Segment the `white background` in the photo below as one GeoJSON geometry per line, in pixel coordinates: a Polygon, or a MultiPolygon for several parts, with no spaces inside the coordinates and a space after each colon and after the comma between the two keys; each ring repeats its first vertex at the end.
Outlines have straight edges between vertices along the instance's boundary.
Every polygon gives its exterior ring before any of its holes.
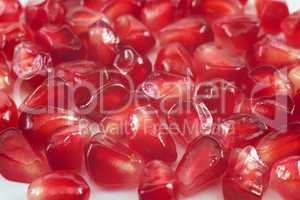
{"type": "MultiPolygon", "coordinates": [[[[6,180],[0,176],[0,200],[26,200],[26,195],[27,185],[10,182],[6,180]]],[[[85,176],[91,185],[92,193],[91,200],[138,200],[137,194],[136,190],[128,191],[122,191],[114,192],[110,191],[108,192],[101,190],[101,188],[92,185],[91,181],[85,176]]],[[[195,196],[187,198],[179,198],[185,200],[221,200],[223,199],[221,191],[221,186],[219,183],[218,185],[210,188],[206,190],[195,196]]],[[[291,11],[293,12],[300,8],[300,0],[286,0],[288,3],[291,11]]],[[[282,200],[277,194],[271,191],[267,191],[266,196],[265,194],[264,200],[282,200]]],[[[19,0],[24,3],[28,0],[19,0]]]]}

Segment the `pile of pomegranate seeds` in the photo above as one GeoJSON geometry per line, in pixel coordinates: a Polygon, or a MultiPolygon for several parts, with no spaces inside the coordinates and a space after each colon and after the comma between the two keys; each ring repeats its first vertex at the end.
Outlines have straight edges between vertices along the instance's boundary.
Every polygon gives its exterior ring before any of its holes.
{"type": "Polygon", "coordinates": [[[7,180],[30,184],[27,195],[28,200],[90,200],[90,186],[79,174],[86,169],[90,181],[104,190],[136,189],[139,200],[176,200],[199,193],[217,182],[222,182],[224,200],[261,200],[268,187],[279,193],[285,200],[299,200],[300,175],[299,171],[300,155],[300,12],[289,13],[286,0],[185,0],[31,0],[23,6],[16,0],[0,0],[0,174],[7,180]]]}

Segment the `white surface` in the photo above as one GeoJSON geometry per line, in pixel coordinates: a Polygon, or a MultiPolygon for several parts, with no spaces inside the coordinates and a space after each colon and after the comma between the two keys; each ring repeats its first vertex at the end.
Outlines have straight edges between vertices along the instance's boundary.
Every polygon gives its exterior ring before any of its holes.
{"type": "MultiPolygon", "coordinates": [[[[26,195],[27,185],[23,184],[14,183],[6,180],[0,176],[0,200],[26,200],[26,195]]],[[[101,188],[92,185],[91,180],[90,182],[87,176],[86,179],[91,185],[92,195],[90,200],[138,200],[137,193],[135,190],[129,191],[121,191],[115,192],[109,191],[109,192],[101,190],[101,188]]],[[[185,200],[221,200],[223,199],[221,191],[221,184],[216,185],[218,186],[214,186],[206,190],[195,196],[187,198],[179,198],[185,200]]],[[[278,195],[271,191],[267,191],[263,199],[266,200],[282,200],[278,195]]],[[[300,8],[300,0],[287,0],[291,10],[293,12],[300,8]]],[[[28,0],[20,0],[24,3],[28,0]]]]}

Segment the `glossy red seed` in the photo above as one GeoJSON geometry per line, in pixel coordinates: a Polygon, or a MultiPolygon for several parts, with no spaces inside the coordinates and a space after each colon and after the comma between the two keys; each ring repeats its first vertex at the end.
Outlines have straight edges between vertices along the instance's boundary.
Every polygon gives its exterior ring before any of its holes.
{"type": "Polygon", "coordinates": [[[289,14],[288,6],[285,0],[266,0],[268,1],[262,0],[256,0],[255,3],[256,8],[258,15],[258,16],[261,20],[262,24],[262,26],[266,32],[272,33],[275,34],[280,32],[280,25],[281,23],[289,14]],[[273,11],[276,10],[276,12],[273,11]]]}
{"type": "Polygon", "coordinates": [[[17,0],[1,0],[0,3],[0,11],[1,9],[0,18],[0,22],[14,22],[18,21],[18,20],[20,16],[22,11],[22,7],[19,1],[17,0]]]}
{"type": "Polygon", "coordinates": [[[284,19],[281,25],[282,32],[284,33],[287,43],[292,46],[299,48],[300,46],[300,41],[298,37],[300,29],[299,27],[300,19],[300,14],[299,12],[295,12],[297,13],[294,13],[284,19]]]}
{"type": "Polygon", "coordinates": [[[247,200],[261,200],[264,193],[267,187],[268,183],[269,169],[262,161],[257,153],[255,148],[251,146],[247,146],[232,153],[231,157],[229,161],[227,173],[223,179],[223,194],[225,200],[236,200],[240,199],[247,200]]]}
{"type": "Polygon", "coordinates": [[[90,195],[90,189],[88,185],[82,177],[78,175],[70,173],[64,172],[54,172],[41,177],[31,183],[29,187],[27,192],[27,196],[28,200],[88,200],[90,195]]]}
{"type": "Polygon", "coordinates": [[[46,158],[43,156],[42,152],[34,150],[20,130],[14,128],[10,128],[5,130],[0,133],[0,172],[2,176],[9,180],[14,181],[27,183],[31,182],[40,176],[50,171],[46,158]]]}
{"type": "Polygon", "coordinates": [[[18,121],[18,111],[15,103],[5,92],[1,91],[0,92],[0,131],[1,131],[7,128],[13,127],[17,127],[18,121]]]}
{"type": "Polygon", "coordinates": [[[30,81],[31,84],[35,85],[39,85],[46,77],[48,73],[48,69],[49,71],[53,66],[52,60],[50,55],[41,51],[39,46],[31,42],[22,42],[15,47],[13,61],[13,67],[12,65],[13,70],[17,77],[18,78],[22,80],[26,80],[30,81]]]}
{"type": "Polygon", "coordinates": [[[253,46],[252,50],[249,51],[249,58],[250,66],[252,67],[267,66],[271,66],[275,67],[280,68],[297,63],[299,63],[300,52],[299,50],[285,44],[281,39],[272,37],[265,37],[260,40],[253,46]]]}
{"type": "Polygon", "coordinates": [[[116,57],[113,64],[113,67],[122,74],[128,76],[135,86],[138,87],[148,76],[152,71],[152,67],[151,63],[147,57],[146,56],[142,56],[132,48],[130,47],[123,47],[119,52],[116,57]]]}
{"type": "Polygon", "coordinates": [[[218,121],[220,117],[229,116],[235,112],[235,108],[241,101],[242,96],[243,98],[243,93],[233,84],[225,80],[221,79],[214,79],[214,80],[201,83],[197,86],[195,99],[196,97],[198,100],[202,100],[207,107],[211,113],[215,118],[215,122],[217,122],[218,121]]]}
{"type": "Polygon", "coordinates": [[[243,57],[232,54],[228,49],[222,48],[217,47],[215,43],[208,43],[198,47],[195,51],[193,61],[195,66],[193,67],[197,70],[196,74],[197,78],[202,81],[207,81],[212,79],[219,78],[224,79],[229,81],[233,81],[236,83],[241,83],[243,80],[242,76],[246,76],[248,72],[247,67],[246,61],[243,57]]]}
{"type": "Polygon", "coordinates": [[[88,8],[79,6],[68,11],[66,15],[66,21],[71,27],[74,32],[74,33],[78,34],[78,35],[87,33],[89,29],[89,27],[93,25],[95,23],[100,20],[107,22],[109,24],[111,24],[112,23],[109,18],[104,15],[105,14],[100,13],[88,8]]]}
{"type": "Polygon", "coordinates": [[[177,157],[177,153],[175,144],[171,136],[162,123],[160,115],[156,109],[150,106],[145,106],[136,108],[129,116],[128,125],[129,123],[129,131],[128,133],[130,138],[129,143],[130,148],[134,150],[144,157],[146,161],[157,160],[161,160],[170,163],[176,161],[177,157]]]}
{"type": "Polygon", "coordinates": [[[152,161],[147,164],[144,170],[144,171],[139,187],[139,199],[142,200],[151,200],[155,199],[162,200],[177,200],[177,187],[178,185],[176,175],[173,171],[172,168],[165,163],[160,161],[152,161]]]}
{"type": "Polygon", "coordinates": [[[173,10],[172,5],[170,1],[160,1],[156,2],[148,2],[144,7],[141,12],[141,16],[140,17],[143,23],[147,26],[153,31],[158,31],[162,28],[169,24],[173,21],[173,10]]]}
{"type": "Polygon", "coordinates": [[[83,159],[84,153],[84,148],[88,141],[90,136],[90,133],[87,127],[83,124],[64,128],[57,130],[49,140],[47,143],[46,152],[47,157],[50,165],[53,170],[63,170],[80,171],[83,159]]]}
{"type": "Polygon", "coordinates": [[[208,26],[205,21],[201,18],[197,17],[187,17],[173,23],[167,26],[160,30],[159,35],[159,40],[161,44],[162,45],[163,45],[176,42],[180,43],[187,47],[191,48],[195,48],[201,44],[202,44],[211,40],[212,39],[212,35],[210,30],[208,26]]]}
{"type": "Polygon", "coordinates": [[[105,3],[109,1],[110,0],[96,0],[98,1],[92,0],[83,0],[83,4],[84,6],[89,8],[92,9],[97,10],[95,11],[100,11],[101,9],[105,4],[105,3]]]}
{"type": "Polygon", "coordinates": [[[229,149],[235,148],[238,147],[244,147],[251,144],[261,137],[267,133],[268,127],[263,123],[259,121],[259,119],[254,116],[250,115],[236,114],[224,119],[213,132],[212,134],[216,137],[220,139],[225,147],[229,149]]]}
{"type": "Polygon", "coordinates": [[[143,169],[144,163],[140,156],[138,155],[123,144],[103,134],[98,134],[91,140],[86,149],[86,164],[89,175],[98,185],[107,188],[125,188],[133,186],[137,184],[143,169]]]}
{"type": "Polygon", "coordinates": [[[57,24],[62,24],[64,21],[65,11],[63,6],[60,2],[51,0],[42,0],[40,1],[32,1],[27,4],[25,10],[25,14],[26,22],[31,25],[34,29],[37,29],[41,27],[46,24],[50,24],[48,23],[59,25],[57,24]]]}
{"type": "Polygon", "coordinates": [[[170,130],[185,144],[189,144],[196,138],[202,135],[207,135],[211,133],[213,124],[213,118],[210,112],[204,103],[200,101],[188,101],[186,102],[182,102],[173,106],[168,113],[167,118],[168,125],[170,130]]]}
{"type": "Polygon", "coordinates": [[[116,19],[115,24],[115,28],[116,32],[120,38],[121,42],[121,44],[126,45],[132,46],[135,50],[142,54],[146,53],[154,47],[155,43],[156,42],[154,37],[147,27],[139,21],[134,17],[130,15],[124,15],[116,19]]]}
{"type": "Polygon", "coordinates": [[[300,160],[299,156],[291,156],[293,157],[288,157],[274,164],[272,168],[270,184],[273,189],[281,194],[281,195],[284,199],[293,200],[297,200],[299,197],[299,189],[298,191],[299,185],[299,160],[300,160]]]}
{"type": "Polygon", "coordinates": [[[192,58],[189,52],[182,44],[178,43],[172,43],[164,46],[158,51],[155,64],[155,69],[167,72],[184,76],[189,76],[195,78],[196,74],[196,70],[193,66],[193,63],[192,58]]]}
{"type": "Polygon", "coordinates": [[[4,52],[0,52],[0,91],[4,91],[5,92],[10,93],[12,89],[14,81],[15,81],[13,75],[11,74],[10,63],[9,63],[7,58],[4,52]]]}
{"type": "Polygon", "coordinates": [[[225,48],[227,48],[236,53],[244,53],[248,48],[252,46],[255,41],[257,40],[260,27],[260,21],[255,16],[247,15],[231,15],[220,19],[214,22],[212,28],[215,36],[215,40],[217,44],[225,48]]]}
{"type": "Polygon", "coordinates": [[[24,134],[34,141],[42,143],[47,141],[58,129],[79,124],[80,119],[74,114],[69,111],[59,108],[55,108],[39,107],[32,110],[24,111],[20,116],[19,122],[19,126],[24,132],[24,134]]]}
{"type": "Polygon", "coordinates": [[[267,166],[271,166],[276,162],[286,157],[294,155],[298,155],[300,151],[300,144],[299,140],[300,134],[299,135],[300,129],[300,124],[296,123],[292,124],[288,124],[287,127],[283,127],[281,130],[272,132],[267,135],[263,138],[261,140],[258,144],[256,148],[257,148],[258,153],[263,161],[269,165],[267,166]]]}
{"type": "Polygon", "coordinates": [[[94,59],[100,63],[101,63],[108,66],[112,64],[118,51],[119,38],[113,30],[108,24],[103,21],[98,21],[98,22],[91,27],[90,26],[89,33],[89,37],[88,42],[89,48],[89,52],[93,59],[94,59]]]}
{"type": "Polygon", "coordinates": [[[180,101],[184,101],[192,98],[194,88],[194,84],[192,80],[188,77],[181,76],[164,72],[155,72],[150,75],[142,85],[142,90],[145,95],[151,99],[153,103],[157,105],[162,112],[167,113],[172,106],[180,101]]]}
{"type": "Polygon", "coordinates": [[[77,35],[74,34],[69,26],[65,25],[61,26],[51,25],[46,25],[41,28],[38,32],[40,41],[43,46],[46,50],[50,52],[52,57],[55,62],[55,63],[75,59],[79,59],[83,56],[82,53],[83,47],[81,42],[77,35]]]}
{"type": "Polygon", "coordinates": [[[186,151],[182,159],[179,163],[176,171],[179,181],[179,189],[182,194],[186,195],[190,195],[200,191],[209,184],[215,181],[222,176],[226,169],[226,153],[224,149],[217,140],[212,137],[208,136],[204,136],[196,139],[188,146],[186,151]]]}

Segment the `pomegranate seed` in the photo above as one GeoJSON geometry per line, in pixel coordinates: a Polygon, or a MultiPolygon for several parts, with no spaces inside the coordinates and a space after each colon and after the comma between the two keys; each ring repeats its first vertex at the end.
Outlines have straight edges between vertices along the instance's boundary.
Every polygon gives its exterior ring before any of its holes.
{"type": "Polygon", "coordinates": [[[284,199],[293,200],[297,200],[299,196],[299,189],[298,191],[299,185],[299,156],[293,156],[284,159],[274,164],[271,174],[271,179],[270,183],[272,188],[280,193],[284,199]]]}
{"type": "Polygon", "coordinates": [[[297,66],[292,66],[289,72],[288,73],[288,78],[294,87],[294,88],[296,92],[299,91],[300,87],[300,83],[299,80],[300,82],[299,76],[300,70],[300,66],[296,65],[297,66]]]}
{"type": "Polygon", "coordinates": [[[240,1],[242,5],[246,5],[248,2],[248,0],[238,0],[240,1]]]}
{"type": "Polygon", "coordinates": [[[81,165],[83,160],[84,152],[84,148],[88,141],[90,135],[89,131],[87,127],[83,127],[79,125],[80,126],[72,126],[65,128],[60,129],[53,134],[48,143],[46,150],[46,154],[50,165],[53,170],[67,170],[78,171],[81,169],[81,165]]]}
{"type": "Polygon", "coordinates": [[[249,58],[250,66],[256,67],[263,66],[272,66],[278,68],[284,67],[290,65],[297,63],[299,63],[300,55],[300,51],[285,44],[284,42],[277,38],[269,37],[265,37],[260,40],[253,46],[252,50],[249,51],[249,58]]]}
{"type": "Polygon", "coordinates": [[[215,119],[217,123],[218,118],[224,116],[229,116],[235,112],[235,107],[240,103],[243,96],[243,95],[239,89],[234,85],[227,81],[222,79],[213,79],[215,80],[204,82],[199,84],[196,90],[196,94],[195,98],[200,100],[204,102],[204,103],[215,119]]]}
{"type": "Polygon", "coordinates": [[[221,78],[229,81],[233,81],[237,83],[241,82],[243,78],[241,78],[242,74],[247,75],[247,68],[245,60],[240,56],[233,55],[231,52],[226,49],[217,47],[214,43],[208,43],[203,45],[202,45],[197,48],[194,53],[194,66],[197,70],[197,76],[201,81],[205,81],[217,78],[221,78]]]}
{"type": "Polygon", "coordinates": [[[145,80],[147,76],[151,73],[152,69],[152,67],[151,63],[148,58],[140,55],[133,49],[129,47],[125,47],[121,49],[120,50],[116,57],[113,65],[120,73],[124,75],[128,75],[133,82],[135,86],[137,86],[145,80]]]}
{"type": "Polygon", "coordinates": [[[130,138],[129,145],[132,149],[139,153],[148,161],[155,160],[161,160],[170,163],[176,161],[177,157],[177,153],[175,144],[171,136],[168,132],[163,125],[161,121],[161,117],[156,109],[150,106],[145,106],[136,108],[129,116],[129,121],[128,119],[129,127],[129,134],[130,138]]]}
{"type": "Polygon", "coordinates": [[[191,48],[195,48],[199,45],[209,41],[212,39],[212,35],[210,30],[208,26],[204,20],[198,17],[187,17],[189,18],[184,18],[167,26],[160,30],[159,35],[159,39],[161,44],[163,45],[176,42],[180,43],[187,47],[191,48]]]}
{"type": "Polygon", "coordinates": [[[17,0],[1,0],[0,3],[1,14],[0,15],[0,22],[14,22],[18,21],[22,11],[22,7],[19,1],[17,0]]]}
{"type": "Polygon", "coordinates": [[[83,53],[83,51],[82,53],[83,47],[79,38],[72,32],[70,27],[66,25],[60,26],[50,25],[46,25],[39,30],[39,35],[40,41],[47,50],[47,51],[51,52],[52,57],[55,62],[55,63],[69,60],[81,58],[83,53]]]}
{"type": "Polygon", "coordinates": [[[155,64],[155,68],[160,71],[163,71],[180,75],[185,76],[195,77],[196,73],[196,69],[194,69],[193,64],[192,58],[189,52],[182,44],[178,43],[172,43],[164,46],[159,50],[157,56],[155,64]]]}
{"type": "Polygon", "coordinates": [[[13,70],[17,77],[23,80],[27,80],[31,82],[31,83],[35,85],[39,85],[45,78],[47,75],[47,71],[51,69],[53,66],[51,57],[47,53],[43,53],[40,49],[41,48],[31,42],[23,42],[19,44],[15,47],[15,48],[13,60],[13,70]]]}
{"type": "Polygon", "coordinates": [[[192,80],[188,77],[180,76],[163,72],[155,72],[150,75],[142,85],[142,90],[146,96],[150,97],[155,104],[157,104],[162,112],[167,113],[173,105],[181,101],[191,98],[194,88],[194,84],[192,80]]]}
{"type": "Polygon", "coordinates": [[[299,154],[300,149],[299,134],[300,128],[300,124],[296,123],[294,124],[290,124],[286,127],[282,128],[281,130],[270,133],[263,138],[262,138],[260,142],[258,143],[257,148],[258,153],[264,162],[268,164],[270,167],[277,161],[286,157],[299,154]]]}
{"type": "Polygon", "coordinates": [[[108,65],[108,66],[112,64],[118,51],[119,38],[109,25],[103,21],[98,21],[98,22],[91,27],[90,26],[89,35],[89,52],[95,60],[104,65],[108,65]]]}
{"type": "Polygon", "coordinates": [[[259,119],[252,115],[236,114],[224,119],[218,126],[216,130],[213,131],[213,135],[218,138],[222,141],[225,147],[229,149],[239,147],[244,147],[250,144],[253,144],[257,139],[266,134],[268,127],[263,123],[259,121],[259,119]]]}
{"type": "Polygon", "coordinates": [[[248,200],[261,200],[264,193],[267,187],[268,183],[269,170],[267,166],[262,162],[254,147],[250,146],[245,147],[245,148],[237,150],[233,152],[229,160],[228,169],[226,174],[223,180],[223,194],[225,200],[235,200],[239,199],[248,200]]]}
{"type": "Polygon", "coordinates": [[[10,93],[13,87],[14,79],[14,78],[11,73],[10,66],[10,64],[7,59],[6,55],[2,52],[0,50],[0,91],[4,91],[5,92],[10,93]]]}
{"type": "Polygon", "coordinates": [[[0,91],[0,131],[10,127],[17,127],[18,121],[18,111],[14,101],[4,92],[2,91],[0,91]]]}
{"type": "Polygon", "coordinates": [[[260,23],[258,19],[254,16],[246,15],[231,15],[220,19],[214,22],[212,27],[215,37],[216,43],[222,47],[226,47],[236,53],[244,53],[248,48],[252,46],[257,39],[258,34],[260,27],[260,23]]]}
{"type": "Polygon", "coordinates": [[[46,142],[57,130],[61,128],[75,125],[79,123],[80,119],[69,111],[59,108],[51,108],[47,109],[47,107],[39,107],[41,108],[36,108],[32,110],[24,111],[21,115],[19,121],[19,126],[29,138],[39,142],[46,142]]]}
{"type": "Polygon", "coordinates": [[[25,14],[26,22],[30,24],[34,29],[38,29],[44,25],[44,24],[48,24],[50,23],[58,25],[58,24],[62,24],[64,20],[65,12],[63,5],[62,6],[60,2],[51,0],[44,0],[40,1],[31,1],[26,5],[25,14]]]}
{"type": "Polygon", "coordinates": [[[138,16],[140,12],[142,4],[141,6],[141,2],[143,1],[135,0],[113,0],[109,1],[106,1],[106,3],[102,8],[102,12],[104,12],[110,19],[114,20],[123,15],[130,14],[136,16],[138,16]]]}
{"type": "Polygon", "coordinates": [[[170,130],[179,137],[179,138],[184,144],[188,144],[192,142],[197,137],[210,134],[212,129],[213,123],[213,118],[210,112],[204,103],[200,101],[186,101],[188,102],[183,102],[179,104],[174,105],[170,110],[167,116],[167,120],[170,130]]]}
{"type": "Polygon", "coordinates": [[[109,24],[111,24],[112,23],[108,17],[107,17],[103,14],[90,9],[85,7],[79,7],[76,7],[68,11],[68,13],[66,15],[66,20],[67,22],[71,27],[74,32],[74,33],[78,34],[78,35],[87,33],[89,31],[89,27],[93,25],[95,23],[100,20],[104,21],[109,24]]]}
{"type": "Polygon", "coordinates": [[[223,148],[219,143],[219,142],[212,137],[208,136],[202,136],[204,137],[199,137],[189,144],[185,153],[182,159],[179,163],[176,171],[180,182],[179,187],[180,192],[185,195],[190,195],[195,193],[201,190],[209,184],[213,182],[219,178],[225,172],[227,159],[226,158],[226,153],[223,148]]]}
{"type": "Polygon", "coordinates": [[[90,195],[90,189],[88,185],[85,181],[81,176],[70,173],[64,172],[55,172],[43,176],[31,183],[29,187],[27,192],[27,196],[28,200],[63,200],[61,199],[68,200],[88,200],[90,195]]]}
{"type": "Polygon", "coordinates": [[[286,40],[289,45],[294,46],[298,48],[300,47],[300,41],[298,37],[297,36],[299,32],[299,27],[300,17],[300,12],[295,12],[297,13],[294,13],[284,19],[281,25],[282,32],[284,33],[286,40]]]}
{"type": "Polygon", "coordinates": [[[125,15],[116,19],[115,23],[115,27],[116,31],[120,38],[121,42],[121,44],[132,46],[137,51],[142,54],[146,53],[154,47],[155,43],[155,38],[145,25],[138,21],[137,19],[130,15],[125,15]]]}
{"type": "Polygon", "coordinates": [[[144,164],[143,160],[138,155],[123,144],[103,134],[98,134],[91,140],[86,149],[86,160],[87,170],[91,178],[99,185],[108,188],[114,188],[129,187],[133,186],[137,184],[143,168],[144,164]]]}
{"type": "Polygon", "coordinates": [[[160,200],[177,200],[177,182],[176,175],[173,171],[172,168],[165,163],[160,161],[152,161],[147,164],[144,170],[144,175],[143,173],[142,179],[139,186],[139,199],[142,200],[151,200],[155,199],[160,200]]]}
{"type": "Polygon", "coordinates": [[[243,9],[243,7],[239,0],[200,0],[202,1],[197,1],[195,4],[193,1],[193,11],[194,13],[203,15],[209,21],[211,21],[227,16],[242,13],[243,9]]]}
{"type": "Polygon", "coordinates": [[[256,8],[258,15],[261,20],[262,24],[262,26],[266,32],[272,33],[275,34],[280,32],[280,25],[283,20],[289,15],[289,12],[287,4],[285,0],[266,0],[268,1],[262,0],[256,0],[255,2],[256,8]],[[276,10],[276,13],[273,11],[276,10]]]}
{"type": "Polygon", "coordinates": [[[40,176],[44,174],[49,172],[49,167],[46,158],[44,158],[42,152],[38,151],[35,151],[24,136],[20,130],[14,128],[10,128],[5,130],[0,133],[0,172],[2,176],[9,180],[14,181],[20,182],[29,183],[40,176]]]}
{"type": "Polygon", "coordinates": [[[96,0],[98,1],[92,0],[83,0],[83,4],[84,6],[89,8],[92,9],[97,10],[95,11],[100,11],[101,9],[105,4],[105,3],[109,1],[110,0],[96,0]]]}
{"type": "Polygon", "coordinates": [[[153,31],[158,31],[162,28],[169,24],[173,21],[173,12],[172,5],[170,1],[160,1],[156,2],[148,2],[144,7],[141,12],[141,17],[140,17],[143,23],[147,26],[153,31]]]}

